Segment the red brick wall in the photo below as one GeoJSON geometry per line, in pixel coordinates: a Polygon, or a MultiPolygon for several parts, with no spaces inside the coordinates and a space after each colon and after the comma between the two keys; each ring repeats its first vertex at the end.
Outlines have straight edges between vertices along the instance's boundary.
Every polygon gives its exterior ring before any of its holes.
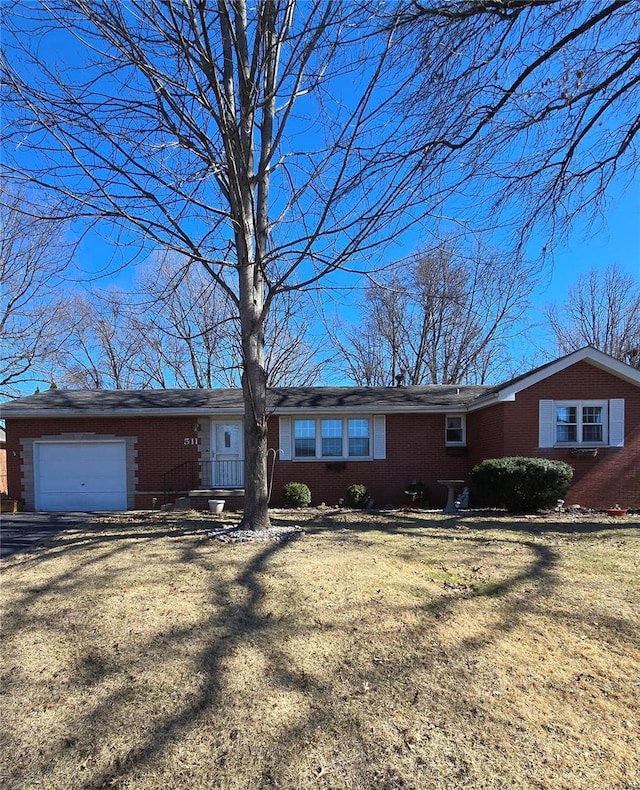
{"type": "Polygon", "coordinates": [[[196,419],[192,417],[133,417],[129,418],[18,419],[7,419],[7,451],[9,496],[21,500],[24,495],[22,483],[20,439],[45,437],[77,433],[128,437],[137,436],[137,491],[155,492],[147,497],[136,498],[136,507],[150,507],[152,496],[163,490],[163,473],[187,460],[198,461],[198,445],[184,445],[184,439],[196,436],[195,430],[196,419]]]}
{"type": "Polygon", "coordinates": [[[567,504],[579,504],[585,507],[602,509],[617,503],[625,507],[640,508],[640,389],[586,362],[580,362],[518,393],[515,402],[505,402],[468,415],[468,442],[470,449],[471,468],[485,458],[508,456],[544,457],[569,463],[574,469],[574,481],[567,494],[567,504]],[[568,448],[538,448],[539,400],[607,400],[613,398],[625,398],[625,446],[621,448],[600,448],[595,458],[575,457],[568,448]]]}
{"type": "MultiPolygon", "coordinates": [[[[343,471],[331,472],[324,461],[296,462],[276,462],[273,483],[272,506],[282,505],[282,492],[285,483],[293,481],[308,483],[315,503],[335,504],[346,495],[348,486],[354,483],[365,484],[378,507],[387,504],[406,504],[409,498],[403,493],[413,479],[428,485],[430,504],[440,506],[446,501],[446,489],[437,483],[437,479],[464,479],[468,465],[467,457],[448,457],[445,446],[445,415],[393,415],[387,417],[387,459],[377,461],[347,461],[343,471]]],[[[154,417],[150,418],[85,418],[57,420],[9,420],[7,427],[7,444],[12,461],[9,465],[10,496],[23,498],[20,464],[21,449],[19,439],[79,433],[137,437],[137,479],[136,508],[150,508],[163,489],[163,473],[187,460],[198,461],[198,446],[184,444],[184,439],[194,436],[195,417],[154,417]]],[[[278,418],[272,418],[269,427],[269,447],[278,448],[278,418]]],[[[240,500],[228,503],[230,508],[240,506],[240,500]]]]}
{"type": "Polygon", "coordinates": [[[500,403],[481,410],[469,413],[467,417],[467,442],[469,449],[469,471],[481,461],[487,458],[501,457],[504,453],[504,437],[505,411],[510,404],[500,403]]]}
{"type": "Polygon", "coordinates": [[[505,404],[504,455],[528,455],[565,461],[574,467],[574,481],[567,495],[567,504],[577,504],[593,508],[604,508],[618,503],[623,506],[640,508],[640,388],[624,381],[586,362],[580,362],[519,393],[515,402],[505,404]],[[564,400],[606,399],[625,398],[625,446],[621,448],[601,448],[595,458],[580,458],[571,455],[570,448],[538,448],[538,417],[539,401],[543,399],[564,400]]]}
{"type": "MultiPolygon", "coordinates": [[[[445,504],[447,489],[437,483],[437,479],[464,479],[468,464],[467,457],[448,456],[445,445],[445,414],[402,415],[388,415],[386,419],[386,460],[346,461],[344,471],[331,471],[325,461],[277,461],[274,469],[272,505],[282,506],[282,491],[286,482],[305,482],[311,490],[313,504],[336,504],[340,498],[344,498],[349,486],[355,483],[365,485],[373,499],[376,507],[392,504],[405,505],[409,500],[404,492],[413,479],[428,486],[430,505],[439,506],[445,504]]],[[[278,448],[278,418],[270,420],[269,447],[278,448]]]]}

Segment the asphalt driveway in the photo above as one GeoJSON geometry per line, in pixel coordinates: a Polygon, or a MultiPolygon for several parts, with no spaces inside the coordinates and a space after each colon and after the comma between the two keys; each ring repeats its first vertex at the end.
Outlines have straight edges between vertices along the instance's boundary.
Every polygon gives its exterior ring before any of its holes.
{"type": "Polygon", "coordinates": [[[47,542],[62,530],[79,526],[86,522],[91,516],[84,513],[18,513],[14,514],[1,514],[0,519],[0,559],[32,548],[43,542],[47,542]]]}

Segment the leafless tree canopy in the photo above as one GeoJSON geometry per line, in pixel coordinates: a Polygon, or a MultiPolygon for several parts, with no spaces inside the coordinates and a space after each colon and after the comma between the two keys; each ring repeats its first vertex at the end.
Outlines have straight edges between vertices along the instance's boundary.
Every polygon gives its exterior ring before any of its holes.
{"type": "Polygon", "coordinates": [[[569,353],[584,346],[589,345],[622,361],[640,369],[640,282],[614,264],[601,271],[594,269],[580,277],[561,306],[550,306],[546,312],[558,349],[564,353],[569,353]]]}
{"type": "MultiPolygon", "coordinates": [[[[203,269],[170,255],[165,255],[143,269],[130,290],[94,288],[90,291],[78,291],[66,299],[67,333],[64,344],[46,358],[51,377],[58,385],[75,388],[119,389],[136,388],[209,388],[219,386],[241,386],[241,364],[238,319],[229,300],[215,285],[203,269]]],[[[265,352],[267,379],[272,386],[315,383],[320,371],[316,346],[307,339],[308,314],[301,303],[286,293],[275,301],[267,321],[277,323],[276,331],[268,332],[265,352]]]]}
{"type": "Polygon", "coordinates": [[[13,4],[5,13],[4,57],[9,172],[30,178],[69,199],[69,213],[103,217],[139,232],[145,240],[199,262],[236,307],[239,320],[245,406],[246,522],[254,526],[267,524],[265,320],[276,295],[312,284],[399,232],[412,221],[412,206],[425,203],[409,157],[398,156],[400,119],[393,115],[389,100],[403,89],[400,69],[392,67],[390,44],[393,32],[375,28],[365,7],[317,0],[298,6],[293,2],[222,0],[218,3],[145,0],[117,3],[106,0],[55,0],[45,5],[13,4]]]}
{"type": "Polygon", "coordinates": [[[359,309],[361,317],[357,327],[347,332],[344,338],[334,334],[334,341],[340,350],[347,375],[359,384],[387,386],[399,380],[406,384],[486,383],[487,379],[504,373],[510,341],[530,304],[529,298],[536,283],[536,267],[515,256],[501,255],[478,244],[467,250],[459,243],[449,240],[406,261],[400,261],[384,276],[368,287],[359,309]]]}
{"type": "Polygon", "coordinates": [[[449,147],[451,167],[466,169],[478,178],[476,196],[494,212],[497,206],[507,211],[525,234],[538,222],[550,230],[565,229],[577,213],[587,208],[606,207],[607,190],[614,177],[626,186],[638,173],[638,133],[640,129],[640,0],[597,2],[578,0],[453,0],[446,2],[410,0],[397,12],[404,38],[402,46],[416,46],[417,68],[424,78],[403,104],[412,120],[407,131],[424,151],[424,168],[431,168],[433,151],[449,147]],[[431,98],[436,93],[444,98],[436,108],[431,98]]]}

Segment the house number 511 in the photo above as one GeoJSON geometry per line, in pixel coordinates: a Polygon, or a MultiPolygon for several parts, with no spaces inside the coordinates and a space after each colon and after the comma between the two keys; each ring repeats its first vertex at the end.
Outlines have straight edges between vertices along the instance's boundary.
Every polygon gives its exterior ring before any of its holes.
{"type": "Polygon", "coordinates": [[[198,445],[199,441],[198,437],[191,437],[189,438],[185,438],[183,441],[184,445],[198,445]]]}

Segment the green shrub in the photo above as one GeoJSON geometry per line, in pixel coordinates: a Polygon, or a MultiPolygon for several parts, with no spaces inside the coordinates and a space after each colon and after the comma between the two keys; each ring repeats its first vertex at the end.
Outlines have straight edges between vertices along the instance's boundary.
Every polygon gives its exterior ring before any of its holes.
{"type": "Polygon", "coordinates": [[[311,492],[307,485],[303,483],[292,482],[285,484],[283,497],[285,506],[294,508],[299,507],[305,507],[309,505],[311,501],[311,492]]]}
{"type": "Polygon", "coordinates": [[[513,512],[527,512],[554,506],[558,499],[563,499],[571,483],[573,475],[573,468],[564,462],[539,458],[521,457],[507,457],[485,460],[472,470],[471,478],[480,498],[486,505],[494,507],[504,507],[513,512]]]}
{"type": "Polygon", "coordinates": [[[364,509],[369,501],[369,495],[365,486],[360,484],[352,484],[347,491],[346,503],[348,507],[358,509],[364,509]]]}

